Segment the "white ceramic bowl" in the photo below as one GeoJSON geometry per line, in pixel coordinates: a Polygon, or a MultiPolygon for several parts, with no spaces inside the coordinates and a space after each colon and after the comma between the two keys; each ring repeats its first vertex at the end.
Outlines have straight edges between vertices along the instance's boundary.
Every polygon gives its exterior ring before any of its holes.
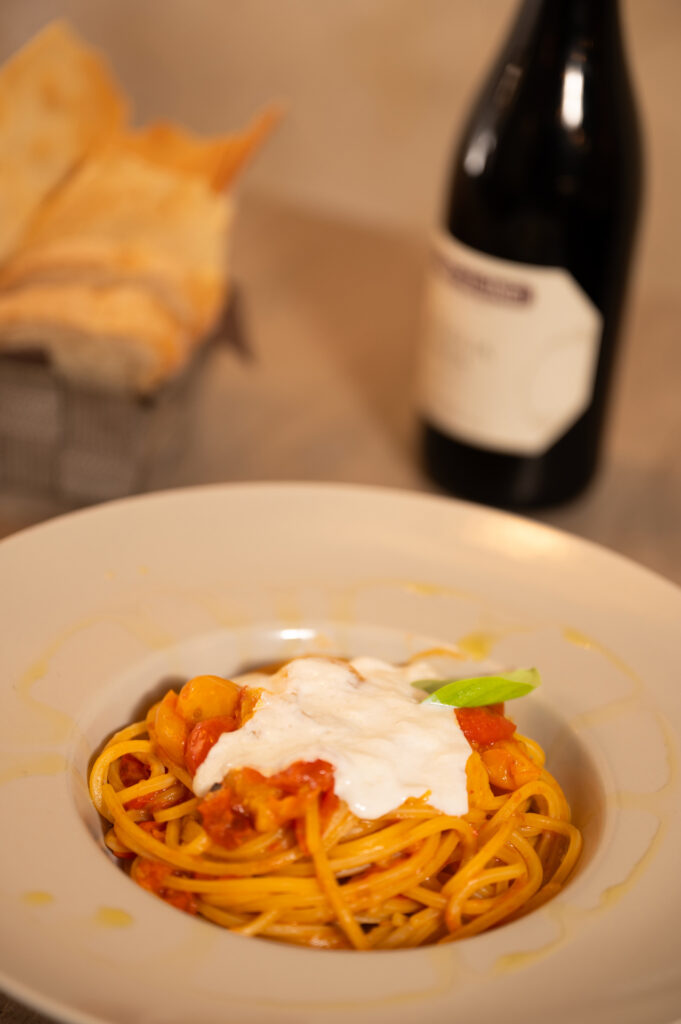
{"type": "Polygon", "coordinates": [[[24,532],[0,544],[2,644],[0,651],[0,809],[3,837],[0,853],[0,981],[10,994],[64,1021],[148,1024],[310,1022],[431,1022],[551,1019],[552,1024],[661,1024],[681,1016],[679,779],[681,590],[610,552],[516,517],[439,498],[357,487],[267,484],[222,486],[151,495],[80,512],[24,532]],[[236,936],[174,910],[135,886],[104,853],[100,825],[86,794],[87,763],[106,735],[143,709],[162,682],[202,672],[229,673],[251,662],[314,650],[400,659],[434,640],[463,643],[472,655],[541,668],[543,688],[513,708],[521,728],[542,742],[585,834],[585,851],[576,874],[558,898],[527,918],[465,942],[410,951],[371,953],[309,951],[236,936]]]}

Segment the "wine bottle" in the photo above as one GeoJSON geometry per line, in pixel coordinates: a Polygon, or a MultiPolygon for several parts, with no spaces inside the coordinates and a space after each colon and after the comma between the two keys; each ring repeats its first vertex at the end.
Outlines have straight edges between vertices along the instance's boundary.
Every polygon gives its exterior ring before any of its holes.
{"type": "Polygon", "coordinates": [[[524,0],[508,37],[467,123],[455,159],[445,227],[434,239],[428,275],[422,347],[421,404],[425,466],[433,478],[446,489],[468,499],[519,509],[558,503],[578,494],[593,477],[598,461],[640,202],[642,161],[639,127],[623,44],[617,0],[524,0]]]}

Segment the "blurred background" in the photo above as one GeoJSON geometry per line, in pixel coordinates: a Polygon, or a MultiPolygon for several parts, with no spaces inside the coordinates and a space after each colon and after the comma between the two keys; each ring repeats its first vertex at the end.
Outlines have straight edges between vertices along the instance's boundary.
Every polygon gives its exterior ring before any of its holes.
{"type": "MultiPolygon", "coordinates": [[[[240,126],[272,98],[285,100],[288,113],[239,186],[237,227],[232,242],[234,276],[238,291],[238,345],[216,348],[201,387],[198,425],[188,453],[157,486],[254,479],[336,480],[436,491],[420,467],[417,450],[414,373],[428,233],[438,218],[454,144],[472,100],[517,6],[513,0],[258,0],[74,0],[4,0],[0,6],[0,56],[3,60],[48,21],[60,15],[106,54],[132,101],[137,122],[167,116],[200,133],[224,132],[240,126]]],[[[603,543],[681,583],[681,300],[677,256],[681,233],[681,127],[677,103],[681,90],[681,5],[673,0],[623,0],[622,9],[629,58],[643,124],[646,159],[646,194],[603,468],[589,491],[573,503],[535,517],[603,543]]],[[[0,532],[5,534],[56,511],[47,499],[4,489],[0,497],[0,532]]]]}
{"type": "MultiPolygon", "coordinates": [[[[249,174],[248,186],[288,202],[373,224],[414,229],[429,226],[437,215],[453,143],[478,88],[518,6],[515,0],[363,0],[284,0],[94,0],[4,0],[0,7],[0,59],[4,59],[46,23],[59,15],[67,18],[86,38],[106,53],[133,102],[138,122],[168,116],[202,132],[218,132],[245,122],[257,108],[275,97],[289,101],[287,121],[249,174]]],[[[644,268],[651,248],[664,257],[671,275],[677,246],[665,227],[674,214],[681,146],[678,106],[681,12],[675,0],[621,0],[629,61],[645,126],[649,171],[649,201],[640,260],[644,268]]]]}

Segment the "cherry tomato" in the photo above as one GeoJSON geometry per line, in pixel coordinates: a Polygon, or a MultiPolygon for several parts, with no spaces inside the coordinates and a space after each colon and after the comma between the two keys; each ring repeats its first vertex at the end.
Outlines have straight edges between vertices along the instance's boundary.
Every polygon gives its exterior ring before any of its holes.
{"type": "Polygon", "coordinates": [[[473,747],[484,747],[496,741],[511,738],[516,730],[515,724],[503,715],[503,705],[492,705],[488,706],[455,709],[457,720],[464,734],[473,747]]]}
{"type": "Polygon", "coordinates": [[[234,715],[239,702],[241,691],[238,685],[227,679],[212,675],[199,675],[188,681],[182,688],[178,696],[176,710],[190,725],[209,719],[234,715]]]}
{"type": "Polygon", "coordinates": [[[196,771],[220,736],[224,733],[233,731],[237,725],[236,719],[232,716],[218,716],[198,723],[192,728],[187,737],[184,750],[184,757],[186,766],[191,775],[195,775],[196,771]]]}

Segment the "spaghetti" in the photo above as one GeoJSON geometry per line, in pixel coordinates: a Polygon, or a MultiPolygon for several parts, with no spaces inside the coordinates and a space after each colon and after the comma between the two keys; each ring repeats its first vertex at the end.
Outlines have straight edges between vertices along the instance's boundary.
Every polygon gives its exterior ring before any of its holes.
{"type": "MultiPolygon", "coordinates": [[[[446,709],[466,738],[465,785],[468,809],[462,814],[445,813],[430,802],[430,791],[411,796],[378,817],[363,817],[336,793],[341,772],[325,758],[307,756],[266,775],[248,763],[230,767],[221,782],[198,796],[197,770],[224,745],[228,747],[268,701],[264,675],[233,681],[200,675],[150,708],[146,718],[115,733],[93,763],[90,778],[91,799],[107,823],[105,842],[110,851],[128,865],[132,879],[170,904],[238,933],[321,948],[391,949],[446,942],[470,936],[516,918],[541,905],[559,891],[579,858],[581,839],[560,786],[544,767],[544,753],[536,743],[518,734],[501,707],[446,709]]],[[[299,659],[270,676],[282,686],[299,659]]],[[[357,676],[357,686],[366,684],[361,673],[345,663],[357,676]]],[[[315,659],[318,663],[339,664],[337,659],[315,659]]]]}

